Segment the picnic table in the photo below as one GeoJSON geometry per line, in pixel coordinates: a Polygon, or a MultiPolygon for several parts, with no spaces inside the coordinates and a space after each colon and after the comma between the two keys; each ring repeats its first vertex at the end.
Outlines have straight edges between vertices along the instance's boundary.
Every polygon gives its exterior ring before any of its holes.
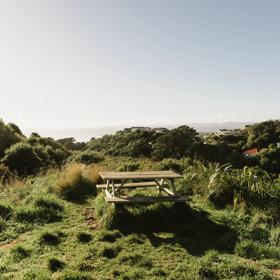
{"type": "Polygon", "coordinates": [[[105,198],[107,202],[112,203],[144,203],[167,202],[183,202],[187,201],[187,197],[183,196],[177,195],[175,184],[176,179],[182,178],[182,176],[172,171],[146,171],[140,172],[101,172],[99,173],[105,184],[97,185],[97,189],[102,189],[105,193],[105,198]],[[121,190],[126,189],[130,189],[132,188],[143,188],[145,189],[150,188],[158,190],[158,196],[126,196],[121,194],[121,190]]]}

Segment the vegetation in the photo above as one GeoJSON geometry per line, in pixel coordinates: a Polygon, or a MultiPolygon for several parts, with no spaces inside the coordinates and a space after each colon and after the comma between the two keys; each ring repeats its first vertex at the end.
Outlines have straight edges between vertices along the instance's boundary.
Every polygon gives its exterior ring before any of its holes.
{"type": "MultiPolygon", "coordinates": [[[[0,123],[0,135],[8,135],[1,157],[0,174],[1,201],[0,206],[0,279],[198,279],[250,279],[267,280],[280,279],[280,181],[278,161],[279,130],[277,121],[270,121],[266,124],[259,124],[248,128],[239,135],[233,137],[212,135],[206,142],[192,129],[185,126],[170,130],[126,130],[85,143],[76,143],[73,138],[57,140],[41,137],[34,133],[27,139],[16,125],[0,123]],[[102,192],[97,193],[96,184],[100,181],[98,170],[134,171],[139,170],[173,170],[184,175],[177,183],[178,192],[189,196],[191,202],[178,204],[166,203],[147,205],[114,205],[106,203],[102,192]],[[255,156],[246,158],[241,151],[258,146],[263,149],[255,156]]],[[[132,195],[140,195],[138,190],[130,191],[132,195]]]]}

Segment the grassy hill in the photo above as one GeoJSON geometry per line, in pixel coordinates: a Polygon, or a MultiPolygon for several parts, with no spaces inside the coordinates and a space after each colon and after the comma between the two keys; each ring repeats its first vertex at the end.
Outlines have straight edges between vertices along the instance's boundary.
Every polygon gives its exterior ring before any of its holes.
{"type": "Polygon", "coordinates": [[[102,194],[96,194],[95,185],[98,179],[96,167],[80,167],[76,165],[63,170],[52,170],[45,174],[23,180],[14,180],[2,187],[0,209],[0,267],[1,279],[178,279],[280,279],[280,227],[266,211],[253,208],[249,211],[241,207],[233,208],[217,209],[202,196],[197,194],[192,194],[189,204],[176,204],[168,203],[145,206],[113,206],[106,203],[102,194]],[[79,196],[70,196],[74,193],[79,193],[79,196]]]}

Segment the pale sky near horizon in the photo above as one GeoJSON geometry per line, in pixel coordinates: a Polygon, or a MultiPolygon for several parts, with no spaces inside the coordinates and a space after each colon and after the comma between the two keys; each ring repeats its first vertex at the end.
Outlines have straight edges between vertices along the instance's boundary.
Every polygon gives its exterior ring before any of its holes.
{"type": "Polygon", "coordinates": [[[41,129],[48,128],[62,128],[93,127],[119,125],[150,125],[180,123],[238,121],[256,121],[279,118],[280,91],[280,31],[280,1],[236,0],[160,0],[75,0],[0,0],[0,118],[7,122],[15,122],[23,128],[41,129]]]}

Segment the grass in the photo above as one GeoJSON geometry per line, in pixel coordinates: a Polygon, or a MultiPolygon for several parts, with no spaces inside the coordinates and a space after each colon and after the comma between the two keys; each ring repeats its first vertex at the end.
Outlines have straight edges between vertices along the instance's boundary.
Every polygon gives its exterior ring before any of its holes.
{"type": "Polygon", "coordinates": [[[62,198],[72,201],[80,201],[86,199],[90,195],[94,195],[96,192],[96,184],[99,179],[98,170],[94,167],[86,169],[83,165],[79,164],[72,164],[65,167],[58,179],[55,185],[52,189],[56,194],[62,198]]]}
{"type": "MultiPolygon", "coordinates": [[[[8,216],[1,216],[0,223],[1,230],[0,237],[0,267],[1,279],[109,279],[174,279],[178,280],[223,279],[247,279],[270,280],[277,279],[274,270],[279,268],[279,226],[273,224],[268,213],[254,209],[249,212],[233,208],[216,209],[199,195],[193,195],[191,204],[175,205],[171,203],[158,204],[147,206],[113,206],[105,202],[102,194],[95,196],[95,191],[91,193],[86,192],[77,200],[67,199],[53,189],[65,174],[63,170],[61,175],[58,171],[42,176],[26,180],[21,187],[7,188],[3,191],[1,205],[7,206],[8,216]]],[[[81,171],[83,177],[95,176],[90,169],[81,171]]]]}

